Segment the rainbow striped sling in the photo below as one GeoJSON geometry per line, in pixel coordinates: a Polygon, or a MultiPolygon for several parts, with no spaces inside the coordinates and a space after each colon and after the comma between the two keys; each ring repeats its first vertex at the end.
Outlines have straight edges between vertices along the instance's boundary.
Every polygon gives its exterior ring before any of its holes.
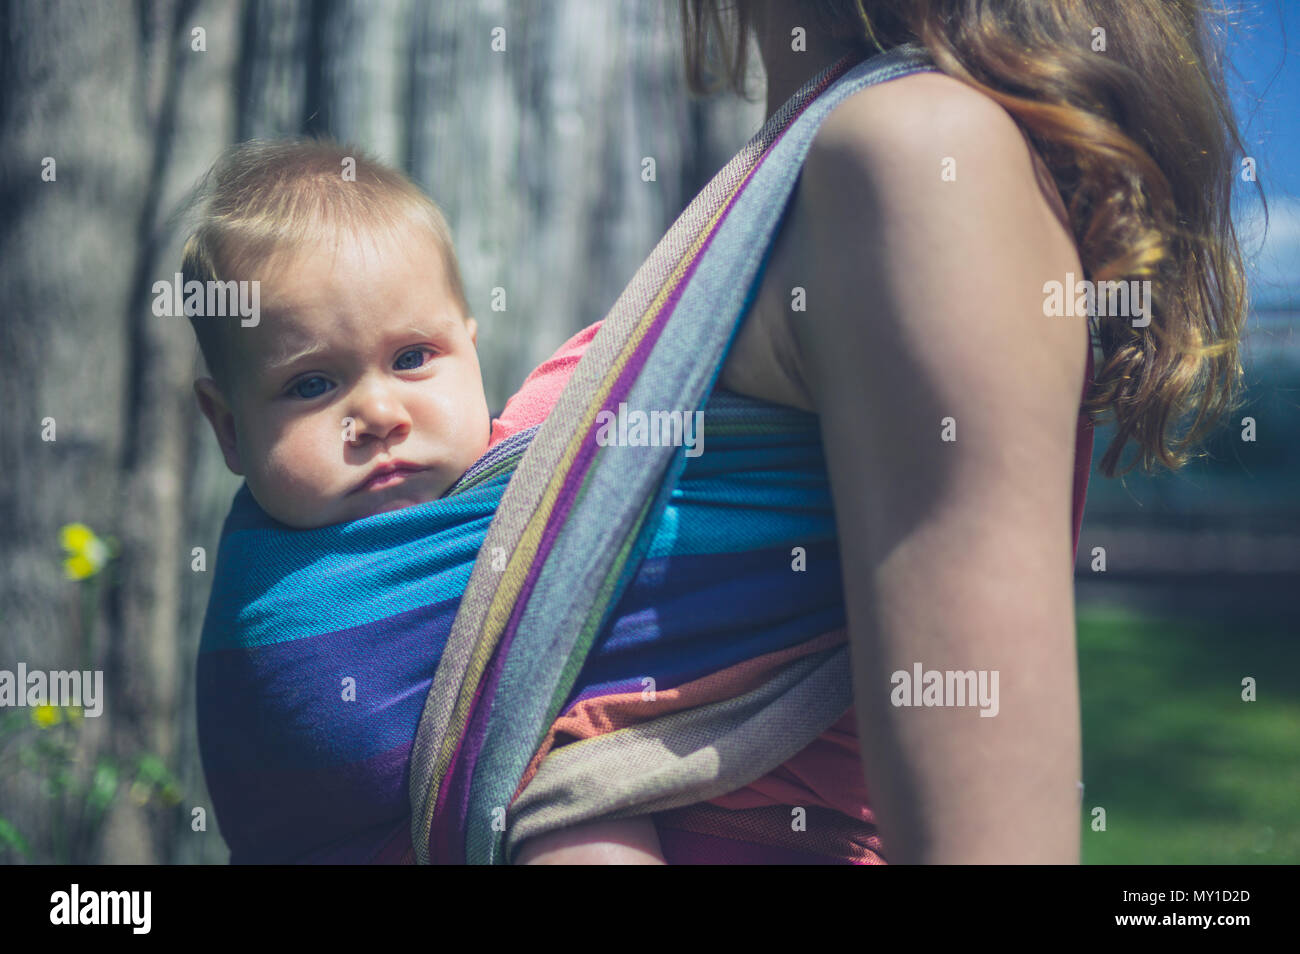
{"type": "Polygon", "coordinates": [[[843,60],[805,85],[710,182],[669,230],[609,312],[549,417],[529,437],[485,533],[425,700],[410,758],[411,836],[418,862],[507,863],[523,840],[585,821],[642,815],[707,800],[750,783],[795,754],[843,715],[853,702],[838,580],[811,597],[789,569],[792,546],[822,547],[838,578],[833,519],[814,417],[712,389],[754,293],[814,133],[836,104],[867,86],[933,67],[923,50],[909,44],[853,64],[843,60]],[[703,454],[691,458],[685,446],[626,446],[597,439],[609,415],[704,411],[703,454]],[[646,704],[632,722],[569,745],[556,745],[549,729],[576,701],[640,691],[646,704]],[[735,579],[767,580],[747,597],[756,643],[719,616],[685,643],[667,639],[679,612],[666,599],[688,591],[693,573],[696,589],[681,603],[706,616],[735,579]],[[732,689],[699,706],[655,705],[661,690],[712,674],[732,689]],[[755,658],[780,660],[754,671],[755,658]]]}

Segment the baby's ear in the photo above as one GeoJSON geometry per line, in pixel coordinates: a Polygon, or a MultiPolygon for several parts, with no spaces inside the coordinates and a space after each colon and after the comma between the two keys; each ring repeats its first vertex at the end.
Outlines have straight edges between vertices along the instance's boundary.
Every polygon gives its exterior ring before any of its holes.
{"type": "Polygon", "coordinates": [[[226,465],[233,474],[243,476],[239,455],[234,417],[226,400],[213,378],[199,378],[194,383],[195,392],[200,408],[210,424],[222,451],[226,465]]]}
{"type": "Polygon", "coordinates": [[[472,316],[466,319],[466,328],[474,346],[477,347],[477,324],[475,319],[472,316]]]}

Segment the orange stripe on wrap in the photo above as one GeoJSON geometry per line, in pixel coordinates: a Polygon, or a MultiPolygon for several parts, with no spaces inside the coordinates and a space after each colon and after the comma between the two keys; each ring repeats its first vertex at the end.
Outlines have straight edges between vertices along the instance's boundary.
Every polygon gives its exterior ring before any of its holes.
{"type": "Polygon", "coordinates": [[[525,771],[512,799],[516,799],[536,773],[542,760],[555,748],[640,724],[679,711],[735,697],[760,685],[772,671],[798,658],[843,644],[847,638],[846,629],[839,628],[790,648],[759,656],[671,689],[656,691],[654,700],[645,699],[640,691],[583,699],[554,722],[542,744],[525,771]]]}

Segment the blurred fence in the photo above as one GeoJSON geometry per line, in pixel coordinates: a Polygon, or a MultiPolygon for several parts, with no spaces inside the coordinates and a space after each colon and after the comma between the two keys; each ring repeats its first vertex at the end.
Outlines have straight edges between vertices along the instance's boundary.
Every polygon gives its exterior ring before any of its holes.
{"type": "Polygon", "coordinates": [[[1205,446],[1206,456],[1177,472],[1146,475],[1136,471],[1114,480],[1101,477],[1097,468],[1113,428],[1097,429],[1092,473],[1076,565],[1080,604],[1106,599],[1159,609],[1218,614],[1229,618],[1246,612],[1288,616],[1300,626],[1297,595],[1300,590],[1300,311],[1265,311],[1250,316],[1243,352],[1245,390],[1242,407],[1232,413],[1205,446]],[[1105,572],[1096,570],[1098,546],[1104,549],[1105,572]]]}

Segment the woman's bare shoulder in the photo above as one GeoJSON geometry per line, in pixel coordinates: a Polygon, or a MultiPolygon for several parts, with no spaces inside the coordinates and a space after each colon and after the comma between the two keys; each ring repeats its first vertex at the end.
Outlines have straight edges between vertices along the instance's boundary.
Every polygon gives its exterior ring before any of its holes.
{"type": "Polygon", "coordinates": [[[958,150],[978,150],[987,168],[999,164],[1009,179],[1029,183],[1024,176],[1026,160],[1032,173],[1032,184],[1052,210],[1053,216],[1065,231],[1070,230],[1066,210],[1045,163],[1019,125],[997,101],[969,85],[939,71],[912,74],[856,92],[833,110],[814,137],[804,174],[811,167],[813,176],[824,160],[849,157],[864,165],[874,164],[884,176],[899,164],[939,159],[944,163],[940,180],[956,182],[960,167],[958,150]]]}
{"type": "MultiPolygon", "coordinates": [[[[881,320],[879,282],[869,282],[869,258],[908,269],[913,283],[959,281],[955,265],[974,247],[988,252],[988,243],[1002,241],[1007,256],[1020,247],[1033,249],[1035,261],[1026,265],[1063,281],[1066,271],[1081,272],[1063,204],[1043,162],[1011,116],[994,100],[945,74],[920,72],[855,92],[829,114],[815,136],[755,304],[723,370],[719,385],[768,400],[816,410],[817,393],[799,343],[810,322],[832,330],[836,323],[881,320]],[[829,311],[824,306],[832,295],[826,281],[856,282],[857,288],[835,289],[833,298],[855,301],[857,308],[829,311]],[[853,261],[834,273],[821,266],[848,249],[853,261]],[[1001,238],[1008,229],[1016,234],[1011,241],[1001,238]],[[806,312],[791,306],[798,296],[806,312]]],[[[1081,342],[1073,353],[1086,355],[1081,342]]]]}
{"type": "MultiPolygon", "coordinates": [[[[792,271],[821,292],[821,309],[786,316],[796,341],[819,328],[831,337],[867,323],[876,342],[916,348],[925,341],[935,374],[961,373],[964,361],[979,375],[992,361],[1013,365],[1035,364],[1049,380],[1080,378],[1071,393],[1078,395],[1086,352],[1086,327],[1043,317],[1043,285],[1083,271],[1059,194],[1027,137],[998,102],[944,74],[927,73],[908,76],[855,93],[829,115],[811,144],[789,226],[798,234],[792,271]],[[935,340],[948,340],[951,348],[932,347],[935,340]]],[[[889,348],[878,347],[862,359],[890,363],[889,348]]],[[[815,373],[801,363],[801,371],[816,400],[815,373]]]]}
{"type": "Polygon", "coordinates": [[[899,147],[933,145],[945,133],[968,129],[990,132],[1015,130],[1015,123],[1000,105],[980,91],[944,73],[928,71],[914,73],[868,87],[850,95],[834,108],[820,126],[813,140],[813,152],[835,147],[894,149],[899,147]]]}
{"type": "Polygon", "coordinates": [[[1033,150],[1014,119],[996,101],[948,76],[918,73],[850,96],[825,120],[810,148],[790,226],[799,235],[790,275],[808,288],[807,313],[787,315],[792,337],[800,344],[800,366],[830,439],[874,437],[878,447],[898,446],[910,433],[927,433],[951,417],[972,441],[930,463],[1004,475],[1002,455],[1012,443],[1036,449],[1029,470],[1043,468],[1045,481],[1069,473],[1087,346],[1086,320],[1046,316],[1044,287],[1083,274],[1074,239],[1042,182],[1033,150]],[[864,406],[882,410],[864,421],[864,406]]]}

